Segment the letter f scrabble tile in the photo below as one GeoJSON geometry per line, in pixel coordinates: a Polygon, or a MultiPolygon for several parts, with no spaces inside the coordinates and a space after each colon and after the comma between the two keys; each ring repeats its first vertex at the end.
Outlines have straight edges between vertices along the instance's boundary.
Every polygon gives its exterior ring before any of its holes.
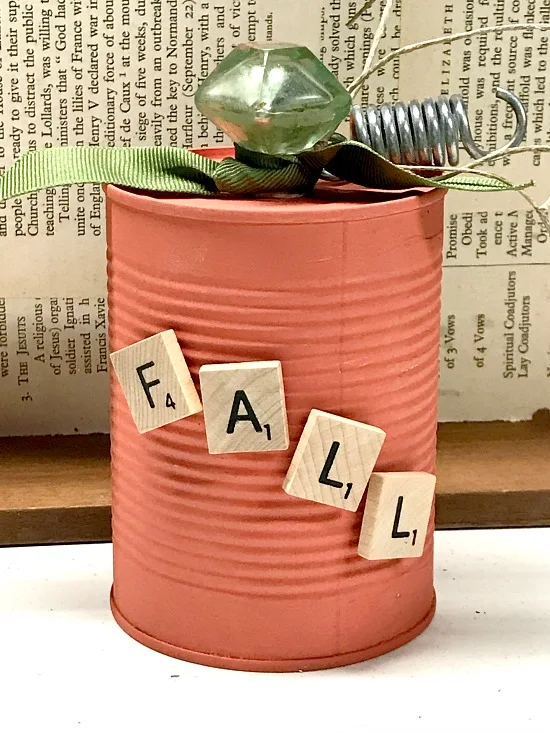
{"type": "Polygon", "coordinates": [[[355,512],[363,495],[385,438],[385,432],[379,428],[317,410],[312,410],[309,416],[282,487],[287,493],[297,497],[355,512]]]}
{"type": "Polygon", "coordinates": [[[144,433],[202,411],[202,406],[174,330],[167,330],[112,353],[110,358],[124,393],[133,418],[140,433],[144,433]]]}
{"type": "Polygon", "coordinates": [[[432,474],[421,472],[373,473],[369,483],[361,532],[359,541],[358,554],[369,560],[376,560],[418,557],[422,555],[435,491],[436,477],[432,474]]]}

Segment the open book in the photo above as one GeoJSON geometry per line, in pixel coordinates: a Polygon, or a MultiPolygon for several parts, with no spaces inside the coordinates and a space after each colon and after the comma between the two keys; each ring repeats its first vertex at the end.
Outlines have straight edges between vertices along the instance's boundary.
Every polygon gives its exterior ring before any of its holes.
{"type": "MultiPolygon", "coordinates": [[[[92,0],[88,1],[44,0],[40,3],[2,3],[0,10],[0,163],[3,169],[25,150],[61,144],[126,146],[135,145],[207,146],[224,144],[224,138],[194,109],[193,96],[198,84],[236,43],[246,40],[283,40],[308,45],[343,82],[349,82],[360,72],[380,14],[379,1],[349,28],[346,24],[361,6],[359,0],[311,0],[307,3],[255,0],[92,0]]],[[[52,189],[0,204],[0,431],[3,435],[108,431],[108,360],[103,201],[99,185],[52,189]]],[[[528,419],[536,409],[550,407],[550,242],[533,213],[517,194],[451,194],[447,198],[440,407],[441,420],[528,419]]],[[[515,127],[507,107],[493,98],[497,85],[516,91],[529,111],[528,142],[550,143],[550,108],[548,101],[549,35],[523,30],[515,35],[480,37],[417,52],[383,67],[362,91],[362,101],[374,103],[461,92],[467,104],[474,137],[485,147],[499,147],[515,127]]],[[[408,0],[398,5],[379,51],[379,57],[405,43],[495,23],[550,21],[548,0],[499,0],[475,4],[448,0],[408,0]]],[[[492,168],[519,182],[536,178],[542,185],[531,194],[539,201],[549,195],[550,156],[528,155],[509,157],[492,168]]]]}

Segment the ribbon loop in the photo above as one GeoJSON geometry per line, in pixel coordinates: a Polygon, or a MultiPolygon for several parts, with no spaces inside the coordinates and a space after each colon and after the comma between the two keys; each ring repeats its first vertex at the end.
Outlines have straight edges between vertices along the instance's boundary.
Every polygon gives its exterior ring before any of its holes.
{"type": "Polygon", "coordinates": [[[270,156],[236,147],[236,158],[226,158],[220,163],[185,149],[168,147],[103,148],[97,147],[74,147],[50,148],[25,154],[0,177],[0,201],[43,189],[74,184],[97,183],[111,183],[139,190],[172,192],[187,195],[211,196],[220,193],[244,195],[287,193],[306,194],[313,189],[323,169],[345,181],[367,187],[388,190],[428,187],[451,188],[470,191],[492,191],[517,190],[532,184],[514,185],[499,177],[472,173],[449,174],[427,178],[394,165],[360,142],[344,140],[293,156],[270,156]]]}
{"type": "Polygon", "coordinates": [[[318,179],[323,167],[316,161],[312,167],[308,160],[303,160],[298,156],[274,156],[247,150],[239,146],[235,146],[235,158],[226,158],[219,165],[214,175],[215,182],[220,192],[242,195],[287,193],[305,193],[312,190],[318,179]]]}

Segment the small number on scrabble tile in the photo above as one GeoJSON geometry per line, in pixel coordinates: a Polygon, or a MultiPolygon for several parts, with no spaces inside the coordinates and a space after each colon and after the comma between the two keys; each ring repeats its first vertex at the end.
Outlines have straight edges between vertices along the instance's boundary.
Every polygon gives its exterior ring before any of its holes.
{"type": "Polygon", "coordinates": [[[370,560],[376,560],[418,557],[422,555],[434,496],[436,479],[434,475],[422,472],[396,472],[394,473],[374,473],[369,483],[358,550],[359,555],[370,560]]]}
{"type": "Polygon", "coordinates": [[[288,429],[281,363],[277,361],[254,362],[205,365],[199,371],[209,454],[245,452],[256,452],[286,450],[289,444],[288,429]]]}
{"type": "Polygon", "coordinates": [[[385,432],[379,428],[317,410],[312,410],[310,414],[283,484],[285,491],[293,496],[352,511],[356,511],[363,495],[385,438],[385,432]]]}
{"type": "Polygon", "coordinates": [[[168,330],[145,339],[115,352],[110,355],[111,361],[120,383],[138,431],[143,433],[197,413],[203,409],[174,330],[168,330]]]}

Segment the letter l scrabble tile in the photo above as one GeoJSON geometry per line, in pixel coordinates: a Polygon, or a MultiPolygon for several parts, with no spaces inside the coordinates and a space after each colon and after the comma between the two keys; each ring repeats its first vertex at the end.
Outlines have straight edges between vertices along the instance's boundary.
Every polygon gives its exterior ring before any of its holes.
{"type": "Polygon", "coordinates": [[[310,413],[283,484],[284,490],[290,495],[347,510],[356,511],[363,495],[386,435],[384,431],[376,427],[314,409],[310,413]]]}
{"type": "Polygon", "coordinates": [[[369,560],[376,560],[418,557],[422,555],[435,492],[436,476],[422,472],[389,472],[387,473],[373,473],[367,489],[367,496],[358,550],[358,554],[369,560]]]}

